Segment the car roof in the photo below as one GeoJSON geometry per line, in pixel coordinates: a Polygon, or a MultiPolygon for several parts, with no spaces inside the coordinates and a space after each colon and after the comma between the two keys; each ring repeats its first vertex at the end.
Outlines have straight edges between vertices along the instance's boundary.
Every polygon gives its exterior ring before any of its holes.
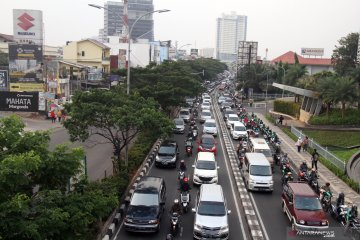
{"type": "Polygon", "coordinates": [[[201,111],[203,112],[212,112],[208,109],[204,109],[204,110],[201,111]]]}
{"type": "Polygon", "coordinates": [[[214,153],[210,152],[198,152],[197,159],[198,160],[214,161],[215,161],[215,158],[214,153]]]}
{"type": "Polygon", "coordinates": [[[189,108],[181,108],[180,111],[188,111],[189,113],[189,108]]]}
{"type": "Polygon", "coordinates": [[[209,134],[203,134],[201,138],[203,139],[204,138],[210,138],[214,139],[214,136],[209,134]]]}
{"type": "Polygon", "coordinates": [[[200,201],[222,202],[224,202],[224,198],[222,188],[220,185],[216,184],[202,184],[200,189],[201,191],[200,201]]]}
{"type": "Polygon", "coordinates": [[[183,118],[175,118],[174,121],[180,121],[184,122],[183,118]]]}
{"type": "Polygon", "coordinates": [[[205,123],[207,122],[211,122],[216,123],[215,119],[207,119],[206,118],[205,123]]]}
{"type": "Polygon", "coordinates": [[[144,176],[141,180],[137,185],[135,191],[135,192],[148,193],[158,193],[163,182],[164,181],[162,177],[148,176],[144,176]]]}
{"type": "Polygon", "coordinates": [[[229,114],[229,117],[237,117],[238,119],[238,115],[236,114],[229,114]]]}
{"type": "Polygon", "coordinates": [[[235,113],[233,109],[229,108],[225,108],[225,112],[234,112],[235,113]]]}
{"type": "Polygon", "coordinates": [[[177,142],[176,141],[171,139],[166,139],[168,140],[164,140],[161,144],[161,146],[168,146],[173,145],[173,146],[177,145],[177,142]]]}
{"type": "Polygon", "coordinates": [[[251,166],[252,165],[269,166],[270,166],[269,160],[266,157],[263,153],[255,153],[249,152],[251,153],[246,153],[245,155],[251,166]]]}
{"type": "Polygon", "coordinates": [[[266,142],[266,140],[262,138],[250,138],[251,144],[252,144],[254,148],[259,149],[270,149],[270,148],[266,142]]]}
{"type": "Polygon", "coordinates": [[[289,182],[288,185],[291,189],[295,195],[302,196],[313,196],[317,197],[317,196],[313,190],[307,183],[299,182],[289,182]]]}
{"type": "Polygon", "coordinates": [[[239,121],[235,121],[234,124],[234,126],[241,126],[245,127],[245,125],[239,121]]]}

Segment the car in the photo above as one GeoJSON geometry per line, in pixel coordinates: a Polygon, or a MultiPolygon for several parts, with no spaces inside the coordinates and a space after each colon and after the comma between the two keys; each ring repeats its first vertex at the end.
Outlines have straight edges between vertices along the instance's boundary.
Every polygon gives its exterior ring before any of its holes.
{"type": "Polygon", "coordinates": [[[293,230],[304,230],[308,231],[317,230],[324,230],[329,227],[329,223],[323,210],[318,196],[308,184],[303,182],[289,182],[284,185],[282,193],[282,209],[291,222],[291,226],[293,230]]]}
{"type": "Polygon", "coordinates": [[[272,152],[269,146],[263,138],[257,138],[251,137],[253,138],[250,138],[249,148],[250,152],[263,153],[268,160],[271,165],[272,169],[273,170],[274,170],[274,166],[275,164],[272,152]]]}
{"type": "Polygon", "coordinates": [[[211,104],[208,102],[203,102],[201,105],[201,110],[210,110],[211,108],[211,104]]]}
{"type": "Polygon", "coordinates": [[[229,114],[226,120],[226,124],[228,129],[232,128],[231,127],[231,123],[232,124],[236,122],[239,122],[240,124],[240,120],[237,114],[229,114]]]}
{"type": "Polygon", "coordinates": [[[174,120],[175,128],[173,130],[174,133],[177,133],[184,134],[185,130],[185,124],[183,119],[181,118],[177,118],[175,119],[174,120]]]}
{"type": "Polygon", "coordinates": [[[204,184],[211,184],[218,183],[218,174],[217,169],[219,168],[217,165],[214,154],[210,152],[199,152],[195,160],[195,164],[193,165],[194,169],[193,183],[197,185],[204,184]]]}
{"type": "Polygon", "coordinates": [[[229,233],[228,214],[232,213],[227,208],[227,204],[224,196],[223,191],[221,186],[217,184],[204,184],[200,186],[200,190],[197,195],[196,200],[195,206],[192,210],[195,214],[193,233],[193,237],[196,239],[218,239],[225,240],[229,239],[229,233]]]}
{"type": "Polygon", "coordinates": [[[155,165],[159,167],[159,166],[168,167],[172,167],[176,168],[178,158],[179,150],[177,142],[173,140],[164,140],[161,145],[155,158],[155,165]]]}
{"type": "Polygon", "coordinates": [[[157,232],[160,228],[161,220],[164,209],[166,198],[166,187],[164,179],[160,177],[150,176],[144,176],[141,181],[137,184],[135,189],[131,197],[124,220],[125,231],[136,232],[157,232]]]}
{"type": "Polygon", "coordinates": [[[212,117],[211,111],[209,110],[203,110],[200,114],[200,123],[204,123],[207,119],[211,119],[212,117]]]}
{"type": "Polygon", "coordinates": [[[215,119],[206,119],[204,124],[203,127],[203,133],[208,134],[210,134],[216,137],[218,132],[217,129],[216,123],[215,119]]]}
{"type": "Polygon", "coordinates": [[[190,113],[189,109],[181,108],[183,109],[180,109],[179,115],[180,116],[178,117],[183,119],[185,123],[188,123],[190,120],[190,113]]]}
{"type": "Polygon", "coordinates": [[[225,108],[223,112],[223,116],[224,120],[226,120],[229,114],[237,114],[230,108],[225,108]]]}
{"type": "Polygon", "coordinates": [[[226,100],[226,98],[224,96],[220,96],[218,99],[218,104],[220,104],[226,100]]]}
{"type": "Polygon", "coordinates": [[[213,136],[209,134],[203,134],[198,143],[198,152],[213,152],[215,156],[216,154],[216,142],[213,136]]]}
{"type": "Polygon", "coordinates": [[[221,108],[222,112],[225,108],[231,108],[232,104],[232,103],[225,101],[221,103],[221,108]]]}
{"type": "Polygon", "coordinates": [[[247,137],[248,136],[246,128],[243,123],[239,122],[234,122],[232,127],[231,130],[231,135],[233,139],[237,140],[241,138],[247,137]]]}

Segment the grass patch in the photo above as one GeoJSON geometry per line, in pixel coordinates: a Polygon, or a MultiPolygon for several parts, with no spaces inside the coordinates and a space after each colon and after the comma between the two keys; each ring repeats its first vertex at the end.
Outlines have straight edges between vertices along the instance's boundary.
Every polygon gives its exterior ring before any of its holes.
{"type": "Polygon", "coordinates": [[[273,124],[276,125],[276,121],[275,120],[272,116],[271,114],[267,113],[265,116],[265,118],[273,124]]]}
{"type": "Polygon", "coordinates": [[[332,154],[333,153],[338,157],[347,163],[350,159],[356,152],[360,151],[360,150],[358,147],[357,149],[353,149],[339,150],[331,150],[332,154]]]}
{"type": "Polygon", "coordinates": [[[339,109],[332,109],[329,115],[330,116],[326,116],[326,113],[323,113],[318,116],[312,116],[309,121],[310,124],[315,125],[344,125],[359,126],[360,124],[360,111],[355,109],[346,109],[344,118],[342,117],[341,110],[339,109]]]}
{"type": "Polygon", "coordinates": [[[331,146],[348,147],[358,145],[360,145],[360,132],[357,133],[353,131],[333,131],[311,130],[303,130],[303,133],[312,138],[317,142],[323,146],[331,146]]]}

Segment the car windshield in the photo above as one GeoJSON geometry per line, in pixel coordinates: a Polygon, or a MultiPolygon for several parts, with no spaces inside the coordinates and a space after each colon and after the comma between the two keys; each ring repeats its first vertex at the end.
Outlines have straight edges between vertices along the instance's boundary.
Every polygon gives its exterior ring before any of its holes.
{"type": "Polygon", "coordinates": [[[216,123],[214,122],[205,122],[204,126],[207,127],[216,127],[216,123]]]}
{"type": "Polygon", "coordinates": [[[178,125],[184,125],[184,124],[183,120],[174,120],[175,124],[178,125]]]}
{"type": "Polygon", "coordinates": [[[229,117],[228,120],[231,121],[239,121],[238,117],[229,117]]]}
{"type": "Polygon", "coordinates": [[[272,157],[272,154],[270,149],[256,149],[255,152],[259,153],[263,153],[266,157],[272,157]]]}
{"type": "Polygon", "coordinates": [[[139,193],[135,192],[132,197],[130,205],[135,206],[158,206],[159,204],[159,199],[157,194],[151,193],[139,193]]]}
{"type": "Polygon", "coordinates": [[[206,106],[210,106],[210,103],[208,102],[203,102],[203,105],[206,106]]]}
{"type": "Polygon", "coordinates": [[[246,128],[243,126],[235,126],[234,129],[234,131],[246,131],[246,128]]]}
{"type": "Polygon", "coordinates": [[[198,160],[196,166],[197,169],[211,170],[215,170],[216,168],[215,162],[213,161],[198,160]]]}
{"type": "Polygon", "coordinates": [[[251,165],[250,170],[250,174],[256,176],[271,176],[272,174],[271,167],[269,166],[252,165],[251,165]]]}
{"type": "Polygon", "coordinates": [[[299,210],[317,211],[322,209],[322,207],[318,198],[314,197],[305,197],[297,196],[295,199],[295,205],[294,207],[299,210]]]}
{"type": "Polygon", "coordinates": [[[234,114],[236,113],[232,110],[227,110],[224,112],[228,115],[230,114],[234,114]]]}
{"type": "Polygon", "coordinates": [[[171,155],[171,156],[175,154],[175,147],[173,146],[161,146],[158,152],[159,155],[171,155]]]}
{"type": "Polygon", "coordinates": [[[206,137],[204,137],[203,139],[202,137],[202,142],[203,144],[212,145],[214,144],[214,139],[206,137]]]}
{"type": "Polygon", "coordinates": [[[225,206],[223,202],[215,202],[205,201],[201,201],[199,204],[198,209],[198,213],[199,215],[214,216],[224,216],[226,215],[226,211],[225,206]]]}
{"type": "Polygon", "coordinates": [[[205,116],[211,116],[211,113],[209,112],[202,112],[202,115],[205,116]]]}
{"type": "Polygon", "coordinates": [[[189,111],[182,110],[181,112],[180,110],[180,115],[189,115],[189,111]]]}
{"type": "Polygon", "coordinates": [[[219,100],[225,100],[226,98],[222,96],[221,97],[220,95],[219,100]]]}

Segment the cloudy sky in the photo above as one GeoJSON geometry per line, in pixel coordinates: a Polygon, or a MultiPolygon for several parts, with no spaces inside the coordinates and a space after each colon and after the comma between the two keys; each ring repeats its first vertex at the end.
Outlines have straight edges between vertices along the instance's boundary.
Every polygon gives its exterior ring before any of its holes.
{"type": "MultiPolygon", "coordinates": [[[[229,13],[234,10],[240,15],[248,15],[248,27],[247,40],[259,41],[259,55],[265,57],[265,48],[269,49],[268,58],[272,59],[290,50],[298,52],[303,47],[325,48],[325,57],[330,57],[333,49],[339,39],[351,32],[360,31],[360,0],[216,0],[154,0],[155,9],[170,9],[171,12],[154,15],[155,25],[155,39],[178,41],[178,45],[192,44],[191,48],[215,47],[216,23],[216,18],[220,17],[222,13],[229,13]]],[[[76,40],[97,35],[99,29],[103,27],[103,11],[87,6],[88,2],[103,5],[104,0],[1,0],[0,33],[12,34],[13,30],[12,9],[37,9],[42,10],[45,29],[45,44],[63,46],[67,40],[76,40]]]]}

